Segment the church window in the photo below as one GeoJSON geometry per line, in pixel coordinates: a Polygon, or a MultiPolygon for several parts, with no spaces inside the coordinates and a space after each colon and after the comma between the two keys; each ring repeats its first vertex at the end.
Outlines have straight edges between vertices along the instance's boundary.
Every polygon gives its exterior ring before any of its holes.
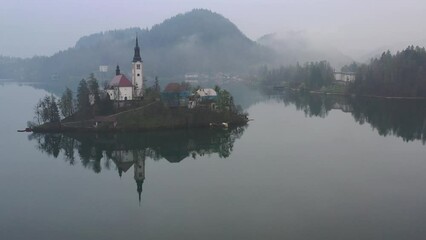
{"type": "Polygon", "coordinates": [[[137,64],[136,67],[137,69],[141,69],[141,68],[140,64],[137,64]]]}
{"type": "Polygon", "coordinates": [[[139,77],[140,75],[138,72],[137,76],[139,77]]]}

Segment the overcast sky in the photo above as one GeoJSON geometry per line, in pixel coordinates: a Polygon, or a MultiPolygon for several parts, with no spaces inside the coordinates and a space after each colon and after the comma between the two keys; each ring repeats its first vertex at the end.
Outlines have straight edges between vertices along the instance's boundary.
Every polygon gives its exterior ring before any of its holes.
{"type": "Polygon", "coordinates": [[[133,27],[149,27],[177,14],[186,12],[194,8],[206,8],[221,14],[233,22],[250,38],[254,40],[265,34],[274,32],[283,33],[290,31],[302,31],[319,40],[328,42],[350,56],[370,51],[380,47],[401,42],[408,43],[426,39],[426,0],[420,0],[235,0],[2,0],[0,10],[0,55],[26,57],[37,55],[50,55],[58,51],[74,46],[75,42],[82,36],[101,31],[133,27]]]}

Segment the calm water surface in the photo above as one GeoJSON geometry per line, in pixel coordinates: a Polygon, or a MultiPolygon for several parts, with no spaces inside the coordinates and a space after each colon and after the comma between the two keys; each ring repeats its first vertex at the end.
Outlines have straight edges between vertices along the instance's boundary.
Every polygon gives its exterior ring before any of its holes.
{"type": "Polygon", "coordinates": [[[35,135],[15,132],[26,126],[26,121],[32,118],[32,109],[37,100],[47,92],[26,86],[6,84],[0,86],[0,223],[0,239],[426,239],[426,186],[425,104],[371,101],[343,101],[334,99],[302,98],[285,95],[258,102],[247,109],[253,121],[245,128],[221,130],[178,131],[140,134],[98,135],[35,135]]]}

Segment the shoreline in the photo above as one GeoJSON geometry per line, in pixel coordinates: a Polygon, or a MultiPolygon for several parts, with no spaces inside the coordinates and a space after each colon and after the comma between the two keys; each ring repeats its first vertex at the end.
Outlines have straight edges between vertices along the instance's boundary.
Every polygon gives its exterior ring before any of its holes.
{"type": "Polygon", "coordinates": [[[92,133],[120,133],[139,132],[139,133],[143,132],[147,132],[167,130],[179,130],[202,129],[206,129],[210,128],[215,129],[226,129],[230,128],[246,126],[250,120],[245,121],[237,122],[229,122],[227,127],[222,126],[222,123],[210,123],[206,125],[190,126],[192,127],[182,125],[182,126],[161,127],[151,128],[131,128],[133,127],[125,128],[105,128],[83,127],[69,127],[61,125],[57,126],[51,126],[45,127],[41,126],[30,128],[31,132],[36,133],[63,133],[70,132],[85,133],[83,132],[92,133]]]}
{"type": "Polygon", "coordinates": [[[144,106],[108,116],[96,116],[86,120],[67,122],[47,123],[37,126],[32,127],[31,130],[38,133],[45,132],[137,132],[143,132],[155,130],[189,129],[202,128],[218,128],[235,127],[247,125],[249,121],[248,117],[245,113],[227,112],[218,112],[207,109],[200,109],[194,110],[178,108],[171,109],[158,102],[154,102],[144,106]]]}
{"type": "MultiPolygon", "coordinates": [[[[378,99],[397,100],[426,100],[426,97],[413,97],[393,96],[389,96],[369,95],[360,95],[344,93],[332,92],[327,92],[311,90],[312,91],[306,91],[307,93],[312,94],[318,94],[339,96],[352,97],[357,97],[374,98],[378,99]]],[[[299,93],[302,91],[298,89],[288,88],[274,88],[276,87],[272,88],[277,91],[288,90],[299,93]]]]}

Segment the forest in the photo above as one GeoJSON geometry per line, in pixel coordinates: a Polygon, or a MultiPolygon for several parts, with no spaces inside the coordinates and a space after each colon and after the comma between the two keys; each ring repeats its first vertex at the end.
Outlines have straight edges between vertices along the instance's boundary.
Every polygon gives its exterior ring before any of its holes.
{"type": "Polygon", "coordinates": [[[389,51],[383,53],[380,58],[372,59],[370,63],[357,66],[348,66],[346,67],[356,71],[356,79],[353,84],[349,84],[348,92],[359,95],[367,95],[393,97],[426,97],[426,53],[425,48],[410,46],[404,50],[396,53],[394,55],[389,51]]]}
{"type": "Polygon", "coordinates": [[[333,96],[314,94],[302,94],[291,92],[279,96],[279,100],[286,105],[294,105],[297,110],[303,112],[308,117],[315,117],[326,118],[332,110],[345,112],[351,115],[358,124],[368,124],[381,136],[397,136],[407,142],[414,141],[421,141],[424,146],[426,143],[426,129],[424,125],[426,118],[425,100],[420,100],[416,101],[400,99],[383,99],[360,97],[333,96]]]}
{"type": "Polygon", "coordinates": [[[268,69],[266,66],[262,67],[259,71],[260,84],[263,86],[285,86],[301,90],[318,90],[324,87],[328,86],[333,83],[334,79],[333,71],[334,71],[330,64],[326,61],[322,61],[318,62],[310,62],[303,65],[297,64],[296,65],[282,66],[279,68],[268,69]]]}

